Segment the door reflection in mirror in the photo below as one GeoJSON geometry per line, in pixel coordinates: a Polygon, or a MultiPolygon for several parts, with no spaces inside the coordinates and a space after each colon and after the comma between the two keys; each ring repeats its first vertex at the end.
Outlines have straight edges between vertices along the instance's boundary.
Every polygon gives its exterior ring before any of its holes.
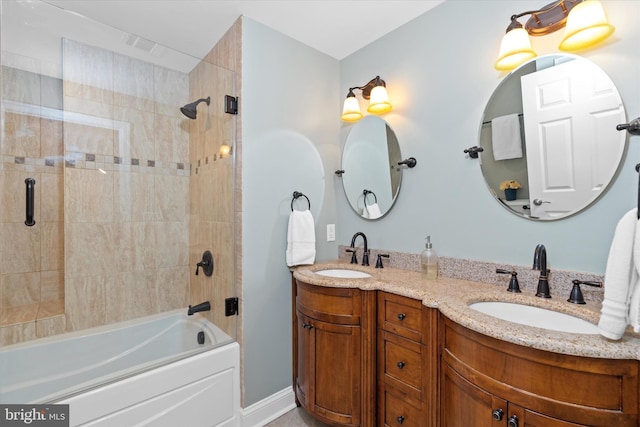
{"type": "Polygon", "coordinates": [[[488,103],[483,116],[480,133],[480,145],[485,149],[481,155],[481,170],[491,193],[505,208],[526,218],[540,220],[553,220],[568,217],[588,207],[601,196],[617,172],[626,146],[626,136],[616,130],[616,124],[625,120],[625,113],[621,98],[614,84],[604,71],[588,60],[577,56],[556,54],[537,58],[525,64],[507,76],[496,89],[488,103]],[[511,114],[521,114],[523,157],[495,160],[494,155],[495,142],[492,138],[492,120],[511,114]],[[505,180],[515,180],[523,184],[516,200],[507,201],[498,186],[505,180]]]}

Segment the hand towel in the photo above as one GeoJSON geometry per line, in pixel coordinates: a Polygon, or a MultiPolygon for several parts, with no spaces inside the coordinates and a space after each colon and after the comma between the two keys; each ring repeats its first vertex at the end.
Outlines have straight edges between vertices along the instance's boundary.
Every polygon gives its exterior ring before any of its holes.
{"type": "MultiPolygon", "coordinates": [[[[633,255],[633,272],[630,292],[629,313],[629,322],[635,332],[640,332],[640,232],[637,230],[639,222],[636,215],[636,231],[634,240],[633,255]]],[[[635,208],[633,211],[636,212],[635,208]]]]}
{"type": "Polygon", "coordinates": [[[491,120],[493,153],[495,161],[508,159],[521,158],[523,155],[522,148],[520,119],[518,113],[508,115],[500,116],[491,120]]]}
{"type": "Polygon", "coordinates": [[[362,215],[364,218],[371,219],[376,219],[382,216],[382,214],[379,205],[376,203],[373,204],[364,206],[362,215]]]}
{"type": "Polygon", "coordinates": [[[637,217],[637,209],[634,208],[625,214],[620,220],[617,225],[607,261],[604,284],[604,300],[602,305],[600,321],[598,325],[601,335],[610,339],[617,340],[621,338],[629,322],[629,305],[634,286],[638,279],[634,261],[634,247],[638,237],[636,233],[637,217]]]}
{"type": "Polygon", "coordinates": [[[287,240],[286,259],[287,266],[306,265],[314,264],[316,254],[315,243],[315,226],[313,217],[310,210],[300,211],[293,210],[289,216],[287,240]]]}

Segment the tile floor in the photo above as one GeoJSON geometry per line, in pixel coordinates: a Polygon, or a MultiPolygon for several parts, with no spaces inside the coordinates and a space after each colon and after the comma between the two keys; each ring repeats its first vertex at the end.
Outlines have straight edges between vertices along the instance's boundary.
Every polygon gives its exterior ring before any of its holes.
{"type": "Polygon", "coordinates": [[[266,425],[265,427],[331,427],[328,425],[316,420],[305,412],[302,408],[298,407],[288,412],[266,425]]]}

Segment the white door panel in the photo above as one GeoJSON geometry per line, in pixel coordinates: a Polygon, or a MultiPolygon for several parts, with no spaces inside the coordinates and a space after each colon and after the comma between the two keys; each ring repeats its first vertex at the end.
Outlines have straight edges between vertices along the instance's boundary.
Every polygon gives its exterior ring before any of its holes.
{"type": "Polygon", "coordinates": [[[521,76],[527,163],[532,217],[551,218],[563,216],[574,211],[576,206],[585,206],[595,199],[606,184],[612,177],[616,169],[604,165],[618,164],[611,159],[620,159],[625,145],[610,131],[619,123],[624,122],[624,112],[621,101],[611,80],[596,66],[588,73],[576,60],[521,76]]]}

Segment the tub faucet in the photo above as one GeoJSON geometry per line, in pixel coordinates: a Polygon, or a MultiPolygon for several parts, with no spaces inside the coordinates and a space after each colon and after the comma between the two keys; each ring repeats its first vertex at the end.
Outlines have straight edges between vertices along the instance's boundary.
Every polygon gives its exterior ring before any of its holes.
{"type": "Polygon", "coordinates": [[[369,266],[369,253],[367,239],[366,235],[362,232],[356,232],[352,238],[351,242],[350,247],[353,251],[349,250],[349,252],[353,252],[351,263],[357,263],[357,259],[355,257],[355,241],[358,236],[362,236],[364,244],[364,248],[362,264],[364,266],[369,266]]]}
{"type": "Polygon", "coordinates": [[[546,249],[543,244],[538,244],[535,249],[534,255],[533,266],[533,270],[539,270],[540,272],[536,295],[538,297],[547,298],[551,298],[548,280],[547,258],[546,249]]]}
{"type": "Polygon", "coordinates": [[[210,301],[206,301],[201,303],[194,306],[189,305],[187,314],[190,316],[198,312],[210,311],[211,310],[210,301]]]}

